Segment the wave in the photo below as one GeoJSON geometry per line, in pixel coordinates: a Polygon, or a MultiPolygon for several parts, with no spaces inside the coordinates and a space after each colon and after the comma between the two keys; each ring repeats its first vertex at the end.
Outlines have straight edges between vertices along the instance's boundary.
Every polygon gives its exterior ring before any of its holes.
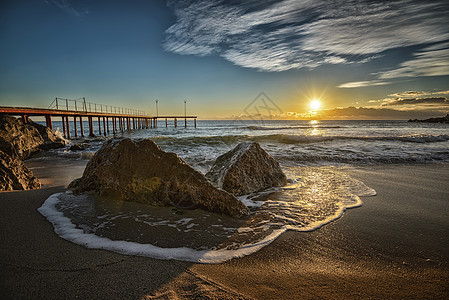
{"type": "Polygon", "coordinates": [[[393,153],[385,153],[366,155],[362,153],[344,153],[335,151],[337,152],[331,154],[319,153],[307,153],[303,152],[295,154],[283,155],[274,155],[276,159],[282,162],[283,165],[298,165],[298,163],[306,165],[337,165],[341,164],[343,165],[348,164],[361,165],[384,164],[425,163],[432,163],[445,162],[449,161],[449,151],[445,152],[438,152],[420,155],[412,155],[408,153],[400,155],[393,153]]]}
{"type": "Polygon", "coordinates": [[[194,144],[230,144],[242,141],[271,142],[275,142],[285,144],[293,144],[316,143],[332,141],[348,140],[357,141],[373,142],[380,141],[400,142],[411,143],[436,143],[449,141],[449,135],[444,134],[438,135],[414,135],[392,136],[344,136],[342,135],[328,136],[298,135],[284,134],[272,134],[268,135],[218,135],[194,137],[164,137],[160,136],[156,137],[152,137],[153,140],[169,144],[175,143],[180,145],[185,144],[191,145],[194,144]]]}
{"type": "Polygon", "coordinates": [[[291,144],[292,143],[310,143],[317,142],[336,141],[340,140],[367,141],[386,141],[397,142],[420,143],[425,143],[442,142],[449,141],[449,135],[415,135],[393,136],[342,136],[344,135],[336,136],[315,136],[297,135],[293,135],[275,134],[277,135],[272,135],[256,137],[256,139],[264,140],[266,138],[269,140],[273,139],[283,143],[291,144]]]}
{"type": "Polygon", "coordinates": [[[298,129],[334,129],[343,128],[340,126],[314,126],[307,126],[301,125],[303,126],[291,126],[277,127],[257,126],[250,126],[244,127],[241,129],[258,130],[279,130],[298,129]]]}

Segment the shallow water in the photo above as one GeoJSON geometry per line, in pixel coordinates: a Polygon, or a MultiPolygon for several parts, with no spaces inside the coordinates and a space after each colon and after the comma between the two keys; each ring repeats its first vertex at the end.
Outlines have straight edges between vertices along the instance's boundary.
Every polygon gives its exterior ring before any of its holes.
{"type": "MultiPolygon", "coordinates": [[[[250,254],[267,245],[286,230],[307,231],[314,230],[340,217],[346,209],[362,205],[360,196],[375,196],[375,191],[346,174],[345,168],[362,164],[417,163],[449,162],[449,124],[409,123],[402,121],[249,121],[236,120],[232,121],[198,121],[198,128],[164,128],[160,122],[159,128],[122,133],[114,137],[151,138],[166,151],[175,152],[193,167],[206,174],[218,156],[230,150],[240,142],[249,140],[259,142],[263,148],[279,161],[290,182],[288,186],[239,197],[252,211],[248,217],[238,219],[199,210],[183,211],[168,207],[155,207],[110,199],[96,199],[88,195],[75,196],[69,193],[50,197],[40,210],[55,226],[55,231],[64,238],[91,248],[101,248],[128,254],[147,256],[164,259],[175,259],[207,263],[215,263],[250,254]]],[[[39,166],[47,161],[62,159],[83,164],[101,147],[104,137],[85,139],[91,145],[86,151],[72,152],[68,148],[49,151],[35,157],[29,163],[39,166]]]]}
{"type": "Polygon", "coordinates": [[[340,168],[330,167],[291,167],[284,170],[292,183],[285,187],[239,197],[251,209],[250,216],[239,219],[200,210],[181,211],[171,207],[154,207],[147,205],[110,199],[98,199],[88,194],[75,196],[69,192],[59,195],[55,200],[54,206],[44,206],[39,210],[52,221],[55,226],[69,227],[73,225],[72,229],[60,235],[64,238],[94,248],[99,247],[116,251],[114,244],[121,244],[119,253],[134,254],[132,250],[146,244],[149,248],[143,250],[137,255],[169,259],[177,259],[208,263],[215,263],[250,254],[268,244],[286,230],[307,231],[314,230],[340,217],[345,210],[362,204],[359,196],[373,196],[376,192],[361,182],[350,177],[340,168]],[[108,240],[107,246],[101,241],[90,242],[93,236],[108,240]],[[52,220],[51,216],[62,212],[60,217],[52,220]],[[164,256],[164,251],[169,250],[170,255],[164,256]],[[179,255],[175,254],[177,250],[184,249],[179,255]],[[128,245],[123,245],[121,241],[126,241],[128,245]]]}

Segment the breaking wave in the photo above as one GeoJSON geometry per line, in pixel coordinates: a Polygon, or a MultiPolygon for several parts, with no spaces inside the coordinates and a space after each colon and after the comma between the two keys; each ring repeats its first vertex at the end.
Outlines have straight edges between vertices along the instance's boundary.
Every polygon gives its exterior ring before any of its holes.
{"type": "Polygon", "coordinates": [[[332,141],[362,141],[367,142],[386,141],[406,143],[435,143],[449,141],[449,135],[444,134],[440,135],[414,135],[392,136],[349,136],[343,135],[325,136],[282,134],[270,134],[268,135],[222,135],[190,137],[166,137],[160,136],[152,137],[153,140],[168,143],[197,144],[218,144],[223,143],[230,144],[242,141],[273,142],[288,144],[295,144],[316,143],[332,141]]]}

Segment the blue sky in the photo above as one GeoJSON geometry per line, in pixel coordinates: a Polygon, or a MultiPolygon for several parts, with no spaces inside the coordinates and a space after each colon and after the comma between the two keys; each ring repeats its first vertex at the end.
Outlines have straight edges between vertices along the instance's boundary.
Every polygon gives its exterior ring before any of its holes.
{"type": "Polygon", "coordinates": [[[0,50],[0,105],[47,107],[55,97],[74,99],[83,97],[92,102],[143,109],[150,114],[155,114],[154,99],[159,99],[159,111],[163,114],[183,114],[183,100],[188,100],[188,112],[204,118],[230,118],[245,115],[245,108],[263,90],[279,108],[277,118],[303,118],[308,116],[312,99],[319,98],[322,105],[319,114],[324,118],[386,118],[401,119],[439,115],[449,112],[449,4],[445,1],[299,1],[295,0],[273,1],[143,1],[54,0],[12,1],[1,1],[0,50]]]}

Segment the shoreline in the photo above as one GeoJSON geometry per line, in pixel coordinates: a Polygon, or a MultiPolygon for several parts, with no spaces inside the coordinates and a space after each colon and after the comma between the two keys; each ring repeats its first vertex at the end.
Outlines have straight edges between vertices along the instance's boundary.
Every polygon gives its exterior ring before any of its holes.
{"type": "Polygon", "coordinates": [[[443,299],[449,297],[449,253],[447,255],[449,230],[448,206],[449,192],[446,185],[449,180],[448,164],[406,165],[390,165],[359,167],[351,167],[346,170],[349,174],[377,191],[377,197],[362,197],[363,206],[348,211],[340,218],[312,232],[286,232],[273,242],[254,254],[215,265],[207,265],[123,255],[103,250],[88,249],[59,238],[53,231],[53,226],[36,210],[52,194],[66,189],[56,181],[39,190],[1,193],[0,198],[1,207],[0,214],[2,243],[1,252],[1,293],[9,298],[45,298],[49,299],[82,297],[86,298],[154,298],[177,297],[183,298],[205,296],[228,299],[263,298],[285,299],[295,295],[304,298],[403,298],[407,297],[443,299]]]}

